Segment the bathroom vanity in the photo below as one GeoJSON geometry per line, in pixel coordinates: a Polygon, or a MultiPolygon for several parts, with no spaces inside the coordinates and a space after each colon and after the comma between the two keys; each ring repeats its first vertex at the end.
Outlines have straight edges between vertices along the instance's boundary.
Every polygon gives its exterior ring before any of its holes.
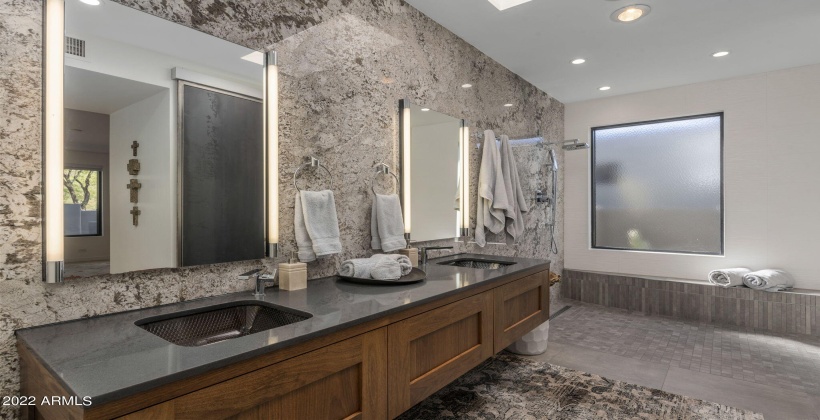
{"type": "MultiPolygon", "coordinates": [[[[397,416],[501,350],[549,318],[549,261],[542,260],[462,254],[428,261],[426,282],[401,286],[372,286],[347,283],[333,277],[310,281],[307,289],[288,292],[271,288],[260,301],[245,292],[38,327],[18,331],[22,394],[34,396],[38,404],[26,410],[29,418],[60,419],[113,419],[301,418],[387,419],[397,416]],[[259,305],[299,315],[296,322],[223,341],[174,344],[159,336],[170,333],[146,330],[146,323],[178,318],[178,314],[195,314],[239,304],[259,305]],[[42,398],[51,396],[78,397],[80,405],[39,405],[42,398]],[[494,263],[491,270],[471,267],[469,260],[494,263]],[[90,397],[92,405],[81,406],[83,397],[90,397]]],[[[178,324],[183,334],[190,324],[178,324]]]]}

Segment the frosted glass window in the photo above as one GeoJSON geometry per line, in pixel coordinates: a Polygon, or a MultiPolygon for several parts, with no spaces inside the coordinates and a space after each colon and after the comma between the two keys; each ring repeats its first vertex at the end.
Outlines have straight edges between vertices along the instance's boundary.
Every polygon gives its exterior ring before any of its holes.
{"type": "Polygon", "coordinates": [[[722,113],[665,120],[592,128],[592,248],[703,254],[723,254],[722,147],[722,113]]]}

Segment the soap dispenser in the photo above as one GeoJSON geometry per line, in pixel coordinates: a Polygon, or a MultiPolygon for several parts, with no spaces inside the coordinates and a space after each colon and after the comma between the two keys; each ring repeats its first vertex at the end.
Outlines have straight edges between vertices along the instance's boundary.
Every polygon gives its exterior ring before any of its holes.
{"type": "Polygon", "coordinates": [[[292,253],[288,263],[279,263],[279,289],[290,291],[303,289],[307,287],[307,264],[305,263],[298,262],[295,256],[295,253],[292,253]]]}

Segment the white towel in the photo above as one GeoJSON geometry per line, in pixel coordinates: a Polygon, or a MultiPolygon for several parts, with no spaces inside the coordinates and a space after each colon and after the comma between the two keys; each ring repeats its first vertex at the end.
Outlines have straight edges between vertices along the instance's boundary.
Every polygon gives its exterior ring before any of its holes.
{"type": "Polygon", "coordinates": [[[378,280],[392,280],[399,279],[402,275],[400,264],[397,260],[391,258],[375,257],[377,258],[370,258],[376,261],[372,266],[370,271],[371,275],[371,278],[378,280]]]}
{"type": "Polygon", "coordinates": [[[773,269],[767,269],[749,273],[743,276],[743,283],[748,287],[758,290],[762,290],[772,292],[789,290],[794,287],[795,281],[793,277],[783,270],[773,269]]]}
{"type": "Polygon", "coordinates": [[[404,227],[402,215],[402,210],[399,196],[395,194],[387,195],[375,194],[371,214],[371,247],[374,249],[380,249],[386,252],[389,252],[405,248],[407,244],[404,234],[404,227]]]}
{"type": "Polygon", "coordinates": [[[487,129],[484,133],[484,141],[482,159],[480,166],[477,191],[478,195],[476,213],[477,221],[475,231],[475,242],[482,247],[486,245],[485,228],[496,234],[503,230],[505,223],[505,213],[509,205],[504,183],[499,152],[496,142],[494,132],[487,129]]]}
{"type": "Polygon", "coordinates": [[[401,276],[408,275],[412,271],[412,267],[411,260],[406,255],[398,254],[376,254],[371,258],[382,258],[391,259],[395,261],[399,264],[401,271],[401,276]]]}
{"type": "Polygon", "coordinates": [[[295,238],[297,243],[297,255],[300,262],[310,262],[316,260],[316,256],[313,250],[313,245],[305,225],[304,216],[302,209],[302,199],[300,194],[297,194],[295,198],[294,217],[295,238]]]}
{"type": "Polygon", "coordinates": [[[339,275],[347,277],[367,278],[371,278],[371,270],[373,266],[377,261],[377,259],[369,258],[359,258],[357,259],[351,259],[343,262],[339,270],[339,275]]]}
{"type": "Polygon", "coordinates": [[[300,191],[304,226],[310,238],[314,254],[318,257],[340,253],[341,247],[339,228],[333,192],[328,190],[322,191],[300,191]]]}
{"type": "Polygon", "coordinates": [[[709,282],[718,286],[726,287],[743,286],[743,276],[751,272],[751,270],[747,268],[730,268],[728,269],[724,269],[714,270],[709,273],[708,278],[709,282]]]}
{"type": "Polygon", "coordinates": [[[506,221],[506,229],[508,236],[512,238],[513,242],[522,235],[525,229],[525,214],[530,210],[521,187],[515,158],[507,135],[501,135],[500,159],[506,196],[508,197],[509,205],[505,211],[506,221]]]}
{"type": "Polygon", "coordinates": [[[411,272],[412,266],[408,257],[400,254],[376,254],[369,258],[363,258],[347,260],[342,263],[339,271],[339,275],[347,277],[368,278],[378,279],[382,280],[387,279],[396,279],[411,272]]]}

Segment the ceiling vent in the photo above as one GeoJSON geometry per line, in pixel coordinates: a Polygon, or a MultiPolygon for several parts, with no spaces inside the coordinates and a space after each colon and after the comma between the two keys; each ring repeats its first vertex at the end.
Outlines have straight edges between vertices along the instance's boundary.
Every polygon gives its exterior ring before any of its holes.
{"type": "Polygon", "coordinates": [[[66,37],[65,42],[66,54],[81,57],[86,57],[86,41],[79,39],[70,37],[66,37]]]}

